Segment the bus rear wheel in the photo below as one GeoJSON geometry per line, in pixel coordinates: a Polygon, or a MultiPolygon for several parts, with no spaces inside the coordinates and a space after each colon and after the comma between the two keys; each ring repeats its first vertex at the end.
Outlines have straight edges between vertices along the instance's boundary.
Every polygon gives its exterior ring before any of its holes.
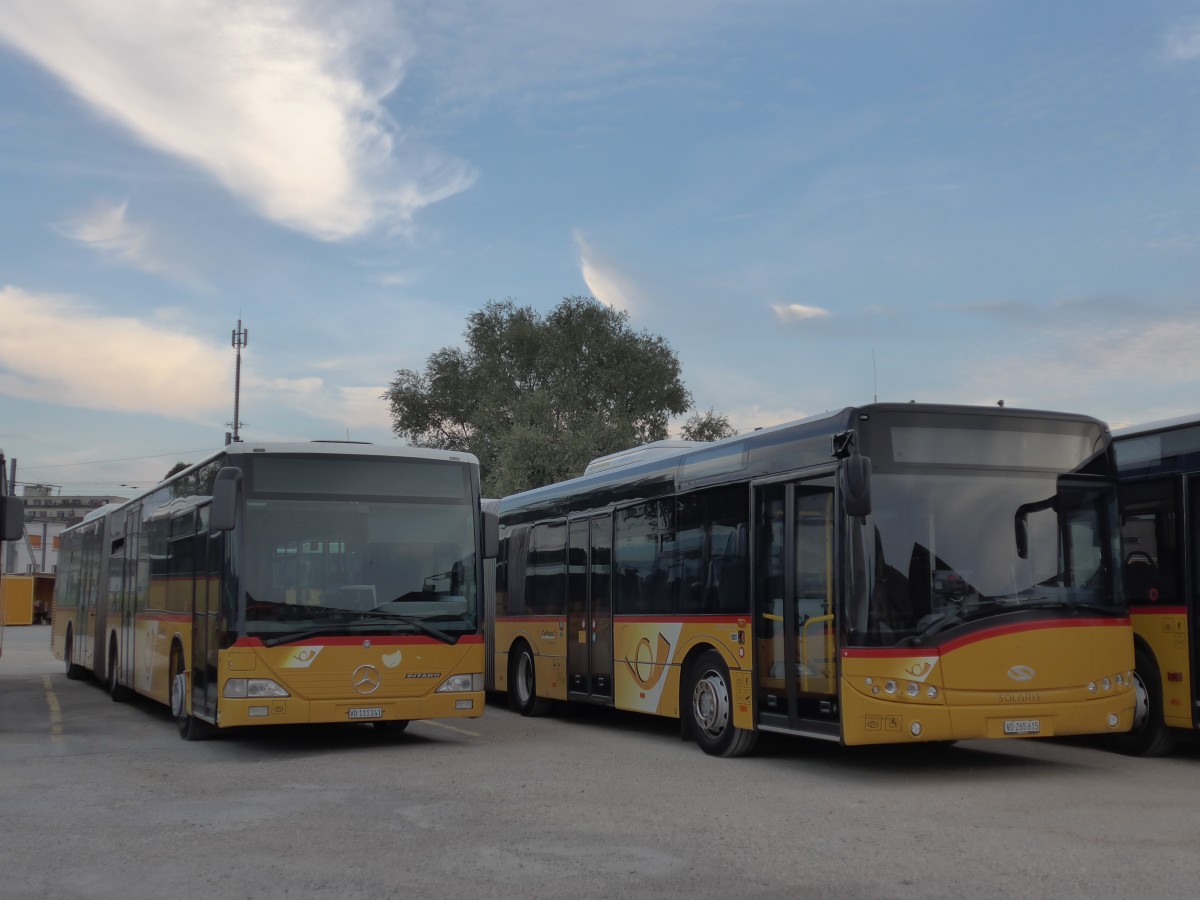
{"type": "Polygon", "coordinates": [[[115,702],[124,702],[129,697],[129,689],[119,684],[118,669],[119,656],[115,644],[110,650],[107,667],[107,686],[111,699],[115,702]]]}
{"type": "Polygon", "coordinates": [[[74,637],[72,629],[68,627],[64,649],[65,673],[68,679],[75,680],[79,680],[83,678],[85,674],[84,668],[74,663],[74,637]]]}
{"type": "Polygon", "coordinates": [[[546,698],[537,696],[535,659],[531,650],[527,644],[521,642],[510,654],[508,696],[510,708],[524,716],[544,716],[551,710],[552,701],[546,698]]]}
{"type": "Polygon", "coordinates": [[[172,649],[170,661],[170,706],[181,738],[186,741],[204,740],[212,736],[214,729],[210,724],[198,719],[188,711],[187,695],[189,683],[187,673],[184,667],[182,649],[177,645],[172,649]]]}
{"type": "Polygon", "coordinates": [[[1161,676],[1153,654],[1139,645],[1135,653],[1135,669],[1134,676],[1135,698],[1134,720],[1130,732],[1114,736],[1117,749],[1129,755],[1154,757],[1166,755],[1174,749],[1176,742],[1176,734],[1164,721],[1164,706],[1161,676]]]}
{"type": "Polygon", "coordinates": [[[703,751],[717,757],[736,757],[750,753],[757,740],[757,732],[733,726],[730,678],[727,665],[721,655],[716,650],[707,650],[698,657],[690,668],[683,714],[689,716],[690,731],[703,751]]]}

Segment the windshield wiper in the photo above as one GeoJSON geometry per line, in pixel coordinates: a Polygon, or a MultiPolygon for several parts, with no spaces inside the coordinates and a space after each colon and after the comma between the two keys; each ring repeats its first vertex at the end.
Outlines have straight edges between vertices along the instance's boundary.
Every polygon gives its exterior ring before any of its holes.
{"type": "MultiPolygon", "coordinates": [[[[324,607],[324,609],[341,614],[350,614],[358,617],[357,621],[350,621],[334,626],[322,625],[262,640],[265,646],[274,646],[310,637],[344,634],[346,629],[368,626],[377,627],[386,624],[390,621],[401,621],[438,640],[451,645],[456,645],[460,636],[450,634],[427,624],[417,617],[394,613],[378,612],[361,612],[324,607]]],[[[459,619],[455,616],[438,616],[439,619],[459,619]]]]}

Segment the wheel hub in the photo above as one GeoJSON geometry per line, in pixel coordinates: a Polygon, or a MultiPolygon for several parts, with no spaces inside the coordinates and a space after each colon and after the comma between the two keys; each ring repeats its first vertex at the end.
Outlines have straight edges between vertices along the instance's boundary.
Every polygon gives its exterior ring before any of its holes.
{"type": "Polygon", "coordinates": [[[711,736],[719,736],[727,727],[729,719],[729,696],[723,679],[718,673],[709,672],[697,681],[693,696],[693,707],[696,721],[705,732],[711,736]]]}

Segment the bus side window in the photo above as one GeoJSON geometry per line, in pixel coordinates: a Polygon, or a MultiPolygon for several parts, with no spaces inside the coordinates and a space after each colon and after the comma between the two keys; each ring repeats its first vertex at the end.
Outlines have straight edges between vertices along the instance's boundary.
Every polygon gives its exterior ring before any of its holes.
{"type": "Polygon", "coordinates": [[[1122,509],[1121,537],[1125,587],[1128,602],[1134,605],[1179,603],[1179,585],[1178,522],[1175,485],[1174,480],[1166,479],[1153,482],[1123,485],[1121,493],[1122,509]]]}

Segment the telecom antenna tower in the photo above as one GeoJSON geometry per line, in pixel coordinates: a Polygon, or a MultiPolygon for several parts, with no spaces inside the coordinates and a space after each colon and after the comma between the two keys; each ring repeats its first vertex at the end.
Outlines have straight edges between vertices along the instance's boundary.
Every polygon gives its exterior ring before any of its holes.
{"type": "Polygon", "coordinates": [[[242,327],[242,322],[239,318],[236,329],[232,333],[232,344],[236,352],[235,375],[234,408],[232,426],[232,434],[226,432],[226,443],[240,442],[239,429],[241,424],[240,419],[240,377],[242,349],[248,345],[248,331],[242,327]]]}

